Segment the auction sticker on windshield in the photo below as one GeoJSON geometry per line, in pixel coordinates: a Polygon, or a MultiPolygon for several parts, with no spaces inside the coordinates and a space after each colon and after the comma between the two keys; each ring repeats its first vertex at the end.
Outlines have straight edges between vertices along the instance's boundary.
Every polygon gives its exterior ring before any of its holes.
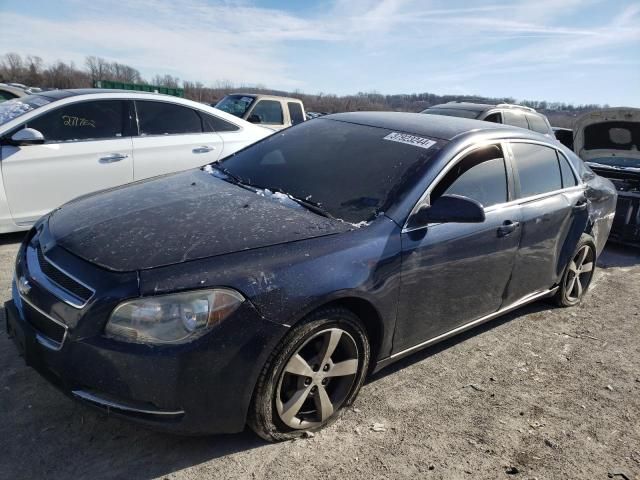
{"type": "Polygon", "coordinates": [[[432,140],[426,138],[408,134],[396,132],[392,132],[382,139],[411,145],[422,148],[427,149],[434,145],[436,142],[432,140]]]}

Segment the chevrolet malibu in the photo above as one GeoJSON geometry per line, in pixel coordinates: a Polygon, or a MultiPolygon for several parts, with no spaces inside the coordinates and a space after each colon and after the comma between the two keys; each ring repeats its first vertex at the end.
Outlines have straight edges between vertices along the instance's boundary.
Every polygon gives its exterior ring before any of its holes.
{"type": "Polygon", "coordinates": [[[578,305],[587,290],[612,223],[617,196],[611,182],[596,175],[568,149],[537,133],[476,120],[421,114],[360,112],[331,115],[295,126],[203,168],[144,181],[76,199],[39,220],[27,235],[17,257],[12,301],[6,304],[7,328],[28,363],[68,395],[84,403],[156,428],[191,434],[241,431],[247,423],[265,440],[286,440],[329,424],[356,398],[365,377],[402,357],[538,299],[551,298],[562,307],[578,305]]]}

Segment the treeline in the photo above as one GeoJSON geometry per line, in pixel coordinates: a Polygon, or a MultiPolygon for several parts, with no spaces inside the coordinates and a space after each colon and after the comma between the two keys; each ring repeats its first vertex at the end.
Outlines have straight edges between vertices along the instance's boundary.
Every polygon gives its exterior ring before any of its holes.
{"type": "Polygon", "coordinates": [[[230,82],[220,81],[207,85],[199,81],[182,80],[172,75],[156,75],[149,79],[144,79],[136,68],[117,62],[111,62],[97,56],[87,56],[82,66],[78,66],[72,62],[66,63],[60,60],[46,64],[41,57],[29,55],[23,56],[16,53],[7,53],[0,56],[0,82],[13,82],[41,88],[81,88],[92,87],[95,80],[109,80],[130,83],[147,83],[152,85],[176,88],[184,88],[186,98],[205,103],[214,103],[228,93],[235,91],[246,91],[291,96],[302,99],[307,110],[332,113],[346,111],[369,110],[385,110],[418,112],[430,106],[451,101],[464,101],[494,104],[499,103],[517,103],[534,108],[547,114],[554,126],[571,126],[575,117],[582,113],[600,108],[597,104],[577,105],[555,102],[519,100],[509,97],[492,98],[488,97],[463,95],[439,95],[431,93],[423,93],[384,95],[376,92],[360,92],[356,94],[340,96],[322,93],[308,94],[297,91],[291,92],[269,89],[259,84],[236,85],[230,82]]]}

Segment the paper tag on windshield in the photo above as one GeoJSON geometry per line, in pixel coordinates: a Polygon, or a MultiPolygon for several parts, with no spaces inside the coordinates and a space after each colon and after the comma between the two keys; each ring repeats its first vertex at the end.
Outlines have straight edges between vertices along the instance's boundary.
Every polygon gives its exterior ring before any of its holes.
{"type": "Polygon", "coordinates": [[[421,148],[427,149],[434,145],[436,142],[432,140],[426,138],[403,133],[393,132],[382,138],[385,140],[393,141],[406,144],[412,145],[421,148]]]}

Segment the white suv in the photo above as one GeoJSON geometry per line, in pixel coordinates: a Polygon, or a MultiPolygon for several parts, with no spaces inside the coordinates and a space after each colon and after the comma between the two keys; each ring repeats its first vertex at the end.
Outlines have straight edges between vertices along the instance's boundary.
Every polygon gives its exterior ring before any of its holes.
{"type": "Polygon", "coordinates": [[[188,169],[216,161],[273,133],[268,129],[255,125],[206,105],[175,97],[157,94],[112,90],[85,89],[48,91],[0,103],[0,167],[2,175],[0,185],[0,233],[25,230],[43,214],[80,195],[167,173],[188,169]]]}

